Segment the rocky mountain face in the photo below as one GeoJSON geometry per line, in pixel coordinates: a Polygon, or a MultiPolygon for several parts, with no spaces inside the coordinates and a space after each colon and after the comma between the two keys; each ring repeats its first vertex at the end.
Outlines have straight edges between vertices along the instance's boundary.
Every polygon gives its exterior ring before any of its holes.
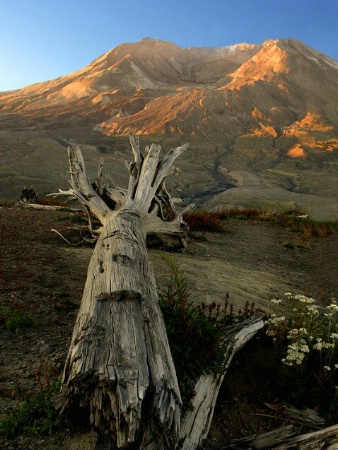
{"type": "Polygon", "coordinates": [[[214,207],[234,203],[243,205],[259,203],[275,204],[276,198],[281,205],[324,204],[320,197],[330,204],[329,209],[338,215],[338,205],[335,201],[338,191],[338,62],[298,41],[287,39],[267,41],[260,45],[241,44],[220,48],[181,48],[171,43],[147,38],[135,44],[123,44],[106,53],[81,70],[69,75],[14,91],[0,93],[0,143],[7,168],[2,168],[0,174],[0,197],[6,197],[14,180],[36,182],[43,191],[49,183],[59,182],[60,152],[69,143],[76,142],[85,146],[90,162],[94,163],[103,152],[108,160],[117,161],[126,150],[126,136],[131,133],[141,136],[141,142],[160,141],[164,147],[188,140],[191,148],[181,163],[185,173],[180,195],[214,207]],[[37,174],[38,166],[49,173],[37,174]],[[45,176],[47,184],[41,182],[45,176]]]}

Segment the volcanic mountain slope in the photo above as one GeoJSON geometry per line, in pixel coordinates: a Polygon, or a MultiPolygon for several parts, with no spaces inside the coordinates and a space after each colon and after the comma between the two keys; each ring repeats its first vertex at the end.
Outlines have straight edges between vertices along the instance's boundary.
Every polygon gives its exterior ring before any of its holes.
{"type": "MultiPolygon", "coordinates": [[[[241,44],[222,48],[181,48],[171,43],[147,38],[135,44],[123,44],[106,53],[81,70],[67,76],[14,91],[0,93],[0,140],[5,158],[15,173],[12,144],[15,134],[16,154],[31,159],[32,153],[41,158],[43,152],[47,170],[49,159],[54,168],[58,160],[55,156],[69,141],[90,145],[91,160],[96,160],[95,153],[99,148],[113,159],[112,152],[121,148],[122,137],[131,133],[143,136],[142,140],[174,144],[189,140],[192,148],[181,165],[187,173],[184,188],[185,195],[205,200],[214,205],[245,200],[235,197],[241,191],[245,197],[245,186],[259,190],[265,187],[284,202],[299,203],[299,194],[316,195],[334,198],[337,194],[338,114],[338,62],[299,42],[291,39],[267,41],[260,45],[241,44]],[[227,192],[227,200],[222,193],[230,184],[239,188],[227,192]]],[[[3,181],[6,176],[4,168],[1,173],[3,181]]],[[[55,173],[49,180],[58,180],[55,173]]],[[[32,181],[38,179],[35,172],[32,181]]]]}

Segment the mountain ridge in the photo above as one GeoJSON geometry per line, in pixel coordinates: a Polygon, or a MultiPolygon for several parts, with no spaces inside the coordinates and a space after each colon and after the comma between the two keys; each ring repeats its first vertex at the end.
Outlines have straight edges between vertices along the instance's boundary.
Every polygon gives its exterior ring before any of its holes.
{"type": "MultiPolygon", "coordinates": [[[[327,195],[329,190],[321,186],[322,174],[326,173],[335,196],[336,173],[338,145],[338,62],[299,41],[288,39],[269,40],[259,44],[236,44],[232,46],[216,48],[182,48],[170,42],[146,38],[137,43],[124,43],[98,57],[85,67],[71,74],[17,90],[0,93],[0,131],[4,140],[7,133],[15,132],[20,142],[23,133],[71,142],[90,143],[95,148],[104,141],[107,154],[113,151],[115,141],[126,138],[128,134],[142,135],[144,140],[158,140],[175,144],[184,140],[190,140],[201,166],[200,170],[211,193],[214,182],[221,189],[218,183],[222,175],[225,186],[229,184],[228,172],[244,171],[290,191],[296,183],[296,192],[311,195],[327,195]],[[310,172],[315,181],[311,183],[302,176],[310,172]],[[294,176],[281,174],[297,174],[297,183],[294,176]]],[[[191,172],[186,190],[197,195],[201,187],[191,172]]],[[[209,198],[209,204],[215,205],[216,200],[225,204],[218,194],[209,198]]],[[[26,144],[21,144],[27,151],[32,151],[26,144]]],[[[192,166],[197,171],[197,158],[192,166]]]]}

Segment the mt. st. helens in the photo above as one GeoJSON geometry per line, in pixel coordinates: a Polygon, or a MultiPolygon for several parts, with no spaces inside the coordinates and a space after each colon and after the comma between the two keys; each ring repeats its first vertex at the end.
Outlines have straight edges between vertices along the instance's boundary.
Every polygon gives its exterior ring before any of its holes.
{"type": "Polygon", "coordinates": [[[319,204],[327,217],[338,215],[337,193],[338,137],[338,62],[297,41],[286,39],[265,42],[261,45],[240,44],[221,48],[181,48],[171,43],[147,38],[135,44],[123,44],[101,56],[85,68],[67,76],[21,89],[0,94],[0,137],[4,160],[0,175],[0,198],[14,196],[13,181],[18,184],[17,191],[28,181],[44,192],[51,192],[62,183],[60,160],[60,152],[70,142],[85,145],[90,166],[98,160],[98,152],[104,152],[107,160],[126,159],[126,136],[131,133],[143,136],[140,142],[160,141],[165,149],[181,141],[190,141],[190,150],[181,164],[185,173],[180,195],[214,206],[231,204],[299,205],[316,214],[319,204]],[[230,185],[236,189],[225,190],[230,185]]]}

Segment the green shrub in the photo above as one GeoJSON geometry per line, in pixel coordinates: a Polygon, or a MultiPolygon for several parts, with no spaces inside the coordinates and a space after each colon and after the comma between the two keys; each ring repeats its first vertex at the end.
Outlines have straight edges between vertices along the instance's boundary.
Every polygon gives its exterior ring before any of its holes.
{"type": "Polygon", "coordinates": [[[287,210],[275,214],[270,217],[270,221],[284,227],[288,228],[302,236],[307,237],[325,237],[338,231],[338,222],[336,221],[332,222],[318,221],[313,220],[303,212],[297,209],[293,209],[287,210]]]}
{"type": "Polygon", "coordinates": [[[162,257],[171,269],[171,279],[167,289],[159,294],[159,300],[165,323],[170,347],[176,370],[184,407],[184,409],[188,408],[194,393],[194,387],[196,382],[202,374],[221,371],[224,361],[224,349],[223,344],[224,326],[232,321],[232,307],[227,312],[227,300],[223,308],[216,304],[195,306],[189,299],[190,295],[185,276],[180,272],[178,267],[167,254],[161,253],[162,257]]]}
{"type": "Polygon", "coordinates": [[[51,400],[53,396],[59,392],[61,383],[57,378],[54,370],[45,364],[43,375],[38,370],[35,375],[38,383],[38,388],[35,394],[31,397],[25,400],[10,414],[5,417],[0,423],[0,433],[7,437],[11,437],[19,435],[43,435],[50,434],[55,430],[61,427],[64,423],[54,408],[51,400]]]}
{"type": "Polygon", "coordinates": [[[272,213],[270,213],[266,210],[262,209],[250,208],[239,208],[234,207],[226,209],[220,211],[220,213],[223,219],[228,219],[233,218],[231,219],[247,220],[252,219],[250,220],[259,219],[266,219],[272,213]]]}
{"type": "Polygon", "coordinates": [[[33,325],[33,320],[26,310],[24,303],[15,299],[13,295],[8,304],[4,306],[0,306],[0,327],[3,327],[10,331],[13,331],[18,328],[29,327],[33,325]]]}
{"type": "Polygon", "coordinates": [[[304,245],[302,242],[298,242],[292,241],[293,242],[288,242],[284,244],[284,247],[290,249],[297,249],[301,251],[307,251],[309,250],[309,246],[308,245],[304,245]]]}

